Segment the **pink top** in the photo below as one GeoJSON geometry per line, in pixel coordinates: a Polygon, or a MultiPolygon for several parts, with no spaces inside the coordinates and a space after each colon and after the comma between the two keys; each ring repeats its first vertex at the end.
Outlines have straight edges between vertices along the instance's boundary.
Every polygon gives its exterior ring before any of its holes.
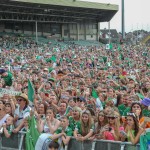
{"type": "MultiPolygon", "coordinates": [[[[114,141],[115,139],[112,133],[110,132],[112,131],[105,131],[104,134],[106,140],[110,140],[114,141]]],[[[119,131],[124,131],[124,127],[119,127],[119,131]]],[[[110,128],[115,129],[113,127],[110,128]]]]}

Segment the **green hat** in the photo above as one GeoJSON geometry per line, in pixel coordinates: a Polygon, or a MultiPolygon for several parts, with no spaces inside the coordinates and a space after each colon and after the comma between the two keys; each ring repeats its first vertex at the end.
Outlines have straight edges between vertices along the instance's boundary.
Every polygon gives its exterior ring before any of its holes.
{"type": "Polygon", "coordinates": [[[55,79],[53,78],[49,78],[48,81],[56,82],[55,81],[55,79]]]}

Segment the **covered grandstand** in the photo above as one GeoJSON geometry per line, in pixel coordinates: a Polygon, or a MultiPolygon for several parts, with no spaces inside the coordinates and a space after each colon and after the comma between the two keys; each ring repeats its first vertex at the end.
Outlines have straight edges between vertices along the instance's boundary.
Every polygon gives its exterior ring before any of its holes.
{"type": "Polygon", "coordinates": [[[77,40],[94,40],[94,41],[99,39],[100,27],[100,22],[109,22],[112,18],[118,11],[118,5],[106,4],[73,0],[42,0],[44,1],[38,0],[5,0],[1,2],[0,9],[0,32],[4,32],[19,33],[34,35],[43,36],[54,36],[58,38],[65,38],[77,40]]]}

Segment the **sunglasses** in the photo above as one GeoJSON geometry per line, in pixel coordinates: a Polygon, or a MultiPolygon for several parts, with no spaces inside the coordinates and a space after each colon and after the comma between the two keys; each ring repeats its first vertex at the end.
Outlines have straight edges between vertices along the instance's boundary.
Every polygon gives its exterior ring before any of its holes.
{"type": "Polygon", "coordinates": [[[115,117],[108,117],[109,121],[110,119],[113,120],[117,118],[115,117]]]}
{"type": "Polygon", "coordinates": [[[22,102],[20,101],[24,101],[24,99],[17,99],[17,101],[22,102]]]}

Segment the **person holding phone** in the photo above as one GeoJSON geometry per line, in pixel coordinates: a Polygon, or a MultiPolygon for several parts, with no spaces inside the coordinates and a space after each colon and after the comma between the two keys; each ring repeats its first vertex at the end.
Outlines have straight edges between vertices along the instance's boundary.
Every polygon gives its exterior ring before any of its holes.
{"type": "Polygon", "coordinates": [[[108,121],[108,125],[107,123],[108,128],[106,128],[103,132],[103,136],[105,140],[119,141],[120,139],[120,131],[124,130],[124,127],[120,126],[120,121],[121,120],[117,119],[119,117],[115,111],[110,111],[112,112],[107,115],[108,121]]]}

